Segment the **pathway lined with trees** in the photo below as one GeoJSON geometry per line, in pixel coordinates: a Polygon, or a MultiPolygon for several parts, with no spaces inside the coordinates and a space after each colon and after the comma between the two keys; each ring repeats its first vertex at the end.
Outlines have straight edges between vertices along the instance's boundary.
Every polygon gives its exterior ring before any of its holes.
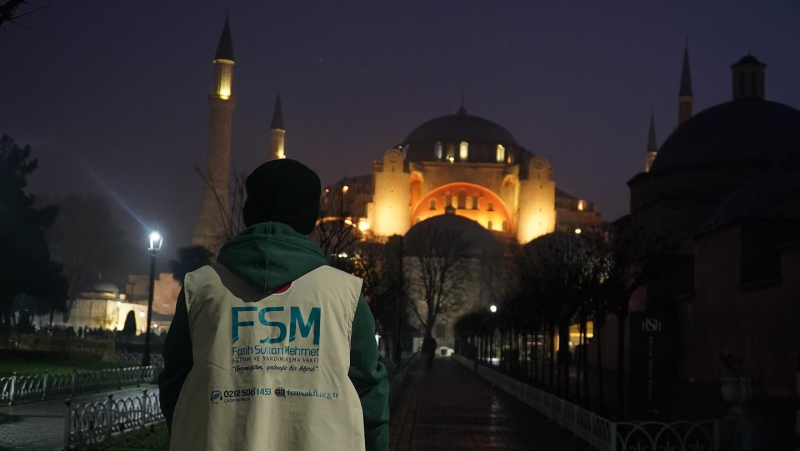
{"type": "Polygon", "coordinates": [[[491,449],[537,451],[559,451],[586,450],[586,444],[554,424],[521,402],[504,393],[458,363],[448,358],[437,358],[431,371],[420,365],[412,373],[400,400],[393,410],[390,426],[391,442],[390,451],[458,451],[491,449]]]}

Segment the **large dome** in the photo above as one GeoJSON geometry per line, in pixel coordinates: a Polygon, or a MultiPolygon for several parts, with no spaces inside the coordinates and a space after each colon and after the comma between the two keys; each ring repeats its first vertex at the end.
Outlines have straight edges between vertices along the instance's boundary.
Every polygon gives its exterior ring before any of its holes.
{"type": "MultiPolygon", "coordinates": [[[[457,155],[461,141],[469,144],[469,156],[466,162],[498,162],[497,153],[497,146],[501,145],[506,149],[507,155],[512,155],[512,161],[516,163],[516,153],[523,150],[516,139],[508,130],[494,122],[480,117],[468,114],[462,107],[456,114],[439,117],[428,121],[414,129],[405,139],[402,144],[407,159],[411,161],[434,161],[446,159],[447,150],[448,146],[453,146],[457,155]],[[438,157],[435,150],[437,143],[441,143],[443,157],[438,157]]],[[[458,154],[454,159],[459,160],[458,154]]]]}
{"type": "Polygon", "coordinates": [[[786,105],[760,99],[749,98],[736,100],[712,107],[699,113],[683,124],[666,140],[659,150],[650,172],[654,174],[711,169],[738,168],[765,168],[789,166],[800,164],[800,111],[786,105]]]}

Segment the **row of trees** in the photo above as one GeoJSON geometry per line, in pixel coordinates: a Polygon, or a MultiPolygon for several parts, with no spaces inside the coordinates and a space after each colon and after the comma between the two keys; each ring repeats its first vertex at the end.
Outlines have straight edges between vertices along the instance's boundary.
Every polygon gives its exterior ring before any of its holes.
{"type": "Polygon", "coordinates": [[[33,314],[49,314],[52,325],[54,312],[68,312],[80,291],[88,289],[99,280],[110,282],[118,286],[124,286],[130,268],[134,246],[129,240],[119,217],[104,199],[97,197],[71,196],[42,200],[29,193],[27,187],[29,178],[35,173],[39,163],[29,145],[21,146],[4,134],[0,140],[0,234],[3,238],[0,248],[0,324],[6,332],[13,326],[29,327],[33,314]]]}
{"type": "Polygon", "coordinates": [[[59,209],[54,205],[37,206],[35,197],[27,192],[28,177],[35,171],[38,165],[37,159],[31,157],[31,146],[20,146],[5,134],[0,139],[0,234],[3,238],[0,242],[0,319],[3,330],[7,333],[11,327],[15,312],[19,312],[24,320],[34,313],[44,313],[63,308],[67,298],[67,282],[62,272],[62,266],[52,260],[45,233],[55,222],[59,209]]]}
{"type": "MultiPolygon", "coordinates": [[[[494,355],[493,349],[500,348],[502,369],[517,377],[550,389],[562,396],[569,396],[571,377],[570,327],[578,324],[580,351],[577,356],[574,392],[578,401],[589,403],[589,381],[587,343],[587,322],[593,322],[598,353],[598,367],[602,368],[601,336],[597,331],[604,327],[607,316],[614,315],[617,319],[617,369],[616,373],[617,405],[624,406],[625,386],[625,330],[631,295],[643,282],[647,267],[648,246],[643,237],[626,219],[612,226],[580,234],[557,232],[540,237],[517,249],[513,258],[515,280],[504,295],[495,314],[484,311],[470,313],[459,319],[456,326],[462,351],[484,358],[494,355]]],[[[602,370],[596,373],[597,400],[601,406],[605,406],[602,370]]]]}

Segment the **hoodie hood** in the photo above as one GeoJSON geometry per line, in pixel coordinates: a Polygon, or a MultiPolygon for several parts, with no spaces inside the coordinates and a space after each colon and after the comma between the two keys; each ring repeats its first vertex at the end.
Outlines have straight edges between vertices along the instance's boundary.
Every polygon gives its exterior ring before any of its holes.
{"type": "Polygon", "coordinates": [[[254,225],[246,229],[222,248],[217,258],[218,262],[243,279],[261,293],[268,294],[280,288],[327,263],[324,255],[318,246],[307,237],[297,232],[289,226],[278,222],[267,222],[254,225]]]}

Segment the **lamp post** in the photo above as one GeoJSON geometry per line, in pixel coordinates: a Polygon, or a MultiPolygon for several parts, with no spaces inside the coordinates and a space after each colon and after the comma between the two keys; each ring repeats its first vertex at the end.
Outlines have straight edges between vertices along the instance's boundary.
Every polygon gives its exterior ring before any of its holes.
{"type": "Polygon", "coordinates": [[[149,234],[149,250],[151,254],[151,259],[150,280],[147,317],[147,328],[145,338],[145,348],[142,361],[142,366],[146,366],[150,365],[150,341],[151,327],[152,309],[154,294],[156,255],[162,246],[163,238],[159,233],[154,231],[149,234]]]}

